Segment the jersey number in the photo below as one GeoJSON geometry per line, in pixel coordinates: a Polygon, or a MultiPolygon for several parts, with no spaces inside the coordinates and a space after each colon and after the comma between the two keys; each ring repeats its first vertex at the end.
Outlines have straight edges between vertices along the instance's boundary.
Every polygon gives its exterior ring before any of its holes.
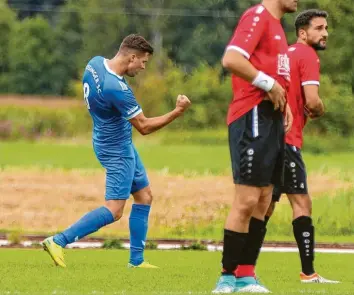
{"type": "Polygon", "coordinates": [[[88,109],[90,109],[89,101],[88,99],[90,92],[90,88],[88,84],[89,83],[84,83],[83,88],[84,95],[84,99],[88,109]]]}

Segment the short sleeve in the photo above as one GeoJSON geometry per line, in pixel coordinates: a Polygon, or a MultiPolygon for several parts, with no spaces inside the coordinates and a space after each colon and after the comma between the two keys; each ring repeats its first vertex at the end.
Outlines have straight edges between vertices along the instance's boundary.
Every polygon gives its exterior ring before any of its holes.
{"type": "Polygon", "coordinates": [[[267,23],[267,16],[264,12],[264,6],[258,6],[258,7],[246,12],[241,18],[229,43],[226,50],[235,50],[239,52],[243,55],[248,59],[249,59],[256,48],[261,39],[263,34],[266,29],[267,23]]]}
{"type": "Polygon", "coordinates": [[[111,102],[114,106],[122,115],[126,120],[129,120],[133,118],[142,112],[142,110],[131,91],[117,90],[114,91],[110,90],[108,94],[108,96],[111,102]]]}
{"type": "Polygon", "coordinates": [[[303,54],[299,61],[300,77],[301,84],[302,86],[309,85],[320,85],[320,62],[318,57],[314,54],[303,54]]]}

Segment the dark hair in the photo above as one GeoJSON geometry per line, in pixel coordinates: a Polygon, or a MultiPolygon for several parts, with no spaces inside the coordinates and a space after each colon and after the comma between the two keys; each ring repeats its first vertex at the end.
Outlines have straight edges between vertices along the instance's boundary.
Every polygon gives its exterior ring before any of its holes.
{"type": "Polygon", "coordinates": [[[144,53],[148,52],[149,54],[153,54],[154,50],[153,48],[147,40],[143,37],[139,35],[135,34],[131,34],[124,38],[120,46],[120,50],[129,49],[131,49],[139,51],[144,53]]]}
{"type": "Polygon", "coordinates": [[[309,26],[313,18],[320,17],[326,18],[328,17],[328,13],[325,11],[320,10],[316,9],[310,9],[302,12],[297,16],[295,22],[296,33],[298,37],[298,34],[300,29],[303,29],[309,26]]]}

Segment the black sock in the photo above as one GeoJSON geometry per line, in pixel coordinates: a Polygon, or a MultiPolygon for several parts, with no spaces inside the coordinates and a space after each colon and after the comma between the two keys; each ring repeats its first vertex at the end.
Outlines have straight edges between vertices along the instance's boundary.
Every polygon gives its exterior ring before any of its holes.
{"type": "Polygon", "coordinates": [[[259,255],[266,233],[266,229],[264,221],[252,217],[250,221],[249,229],[249,233],[246,242],[239,264],[242,265],[255,265],[259,255]]]}
{"type": "Polygon", "coordinates": [[[265,216],[265,220],[264,223],[266,227],[270,218],[270,216],[265,216]]]}
{"type": "Polygon", "coordinates": [[[314,258],[314,228],[312,224],[312,220],[311,217],[304,216],[300,216],[293,221],[293,228],[294,236],[298,245],[299,253],[301,260],[302,268],[302,272],[307,275],[311,275],[315,272],[313,264],[314,258]]]}
{"type": "Polygon", "coordinates": [[[225,229],[224,230],[224,242],[222,260],[223,271],[222,272],[223,275],[230,275],[234,273],[239,262],[247,239],[248,233],[241,233],[235,232],[225,229]]]}

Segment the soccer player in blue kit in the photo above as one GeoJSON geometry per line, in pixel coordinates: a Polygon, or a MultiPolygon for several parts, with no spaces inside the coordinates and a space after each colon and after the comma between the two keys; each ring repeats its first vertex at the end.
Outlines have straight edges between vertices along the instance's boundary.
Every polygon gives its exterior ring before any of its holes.
{"type": "Polygon", "coordinates": [[[133,34],[126,37],[121,44],[118,52],[114,58],[109,60],[99,56],[92,58],[87,65],[83,77],[84,98],[89,112],[93,121],[93,147],[97,158],[106,171],[106,185],[105,204],[83,216],[80,220],[64,231],[46,239],[42,243],[43,247],[58,266],[66,267],[63,249],[69,244],[97,231],[102,227],[121,219],[127,198],[132,194],[134,199],[129,220],[130,238],[130,259],[128,267],[137,268],[158,268],[144,260],[144,252],[152,195],[147,175],[142,162],[132,142],[132,125],[143,135],[149,134],[167,125],[182,115],[191,103],[185,95],[178,95],[175,109],[162,116],[150,118],[145,117],[141,108],[135,98],[132,90],[127,83],[124,76],[134,77],[141,71],[145,69],[146,64],[153,52],[153,48],[142,36],[133,34]]]}

